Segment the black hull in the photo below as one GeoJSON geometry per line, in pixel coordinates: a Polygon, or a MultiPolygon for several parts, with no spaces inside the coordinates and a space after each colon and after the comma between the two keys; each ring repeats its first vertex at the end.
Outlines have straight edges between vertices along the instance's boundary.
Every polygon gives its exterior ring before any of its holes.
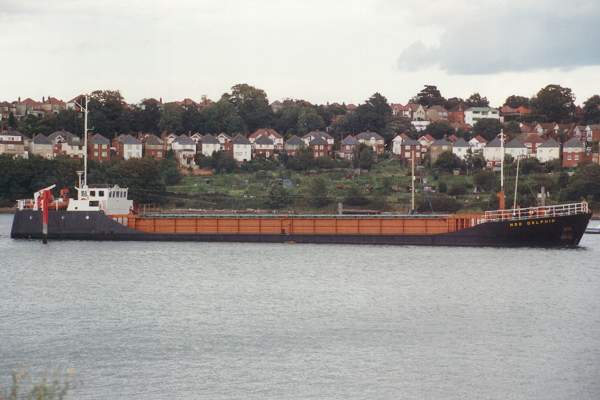
{"type": "MultiPolygon", "coordinates": [[[[453,233],[430,235],[296,235],[219,234],[147,233],[134,230],[117,223],[102,212],[83,212],[51,211],[49,217],[48,240],[136,241],[192,241],[215,242],[310,243],[345,244],[416,245],[443,246],[537,247],[568,247],[577,246],[587,226],[591,214],[580,214],[548,218],[534,218],[516,222],[493,222],[482,224],[453,233]]],[[[15,212],[11,233],[11,237],[17,239],[41,239],[41,213],[29,210],[15,212]]]]}

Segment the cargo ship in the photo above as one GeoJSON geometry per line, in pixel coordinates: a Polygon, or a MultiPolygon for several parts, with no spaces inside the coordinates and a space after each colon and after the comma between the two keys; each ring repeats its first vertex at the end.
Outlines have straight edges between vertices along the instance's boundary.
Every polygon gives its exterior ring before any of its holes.
{"type": "MultiPolygon", "coordinates": [[[[443,215],[402,214],[394,213],[366,214],[342,214],[253,213],[235,212],[147,212],[134,209],[134,204],[128,197],[128,189],[110,185],[94,186],[87,184],[87,155],[84,155],[84,169],[79,175],[76,198],[70,198],[68,189],[61,190],[58,199],[53,196],[54,185],[35,192],[33,199],[19,200],[12,224],[11,237],[17,239],[65,240],[255,242],[284,243],[376,244],[387,245],[493,246],[565,247],[578,245],[591,217],[587,202],[525,208],[518,208],[506,209],[504,205],[503,178],[503,164],[501,168],[501,191],[499,195],[500,209],[478,213],[443,215]]],[[[413,163],[412,208],[414,210],[415,181],[413,163]]],[[[87,131],[87,111],[83,128],[87,131]]]]}

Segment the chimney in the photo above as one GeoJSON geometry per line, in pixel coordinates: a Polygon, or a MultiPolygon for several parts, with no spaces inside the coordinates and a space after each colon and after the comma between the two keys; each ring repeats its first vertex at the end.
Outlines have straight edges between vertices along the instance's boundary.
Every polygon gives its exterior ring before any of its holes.
{"type": "Polygon", "coordinates": [[[45,98],[43,95],[42,99],[42,103],[45,103],[45,98]]]}
{"type": "Polygon", "coordinates": [[[19,95],[18,99],[18,103],[21,103],[21,98],[19,95]]]}

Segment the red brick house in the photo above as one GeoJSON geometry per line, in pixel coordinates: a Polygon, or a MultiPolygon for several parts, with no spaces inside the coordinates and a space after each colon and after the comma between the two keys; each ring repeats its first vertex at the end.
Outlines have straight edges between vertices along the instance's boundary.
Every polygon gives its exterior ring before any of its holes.
{"type": "Polygon", "coordinates": [[[573,168],[578,166],[580,162],[584,161],[586,158],[585,147],[584,143],[577,138],[575,136],[563,144],[563,155],[562,166],[565,168],[573,168]]]}
{"type": "Polygon", "coordinates": [[[354,156],[356,149],[359,144],[358,140],[354,137],[352,135],[348,135],[347,137],[342,140],[340,150],[338,153],[338,157],[346,159],[351,160],[355,157],[354,156]]]}
{"type": "Polygon", "coordinates": [[[266,136],[260,136],[256,138],[253,144],[254,156],[268,158],[272,157],[275,152],[275,147],[274,143],[272,139],[266,136]]]}
{"type": "Polygon", "coordinates": [[[324,140],[326,144],[326,151],[328,155],[332,154],[335,140],[331,135],[323,131],[311,131],[302,137],[302,141],[303,140],[307,147],[310,147],[310,143],[315,139],[319,138],[324,140]]]}
{"type": "Polygon", "coordinates": [[[285,142],[284,149],[288,156],[295,156],[299,153],[301,149],[305,147],[304,142],[298,136],[294,135],[293,135],[285,142]]]}
{"type": "Polygon", "coordinates": [[[327,141],[322,137],[316,137],[310,141],[309,146],[308,146],[312,153],[314,158],[324,157],[329,155],[329,147],[327,141]]]}
{"type": "Polygon", "coordinates": [[[260,128],[248,136],[251,143],[254,143],[259,137],[264,136],[270,138],[273,142],[275,150],[280,151],[284,149],[284,140],[282,136],[275,130],[270,128],[260,128]]]}
{"type": "Polygon", "coordinates": [[[413,139],[407,138],[401,143],[400,149],[399,158],[410,163],[414,154],[415,160],[415,164],[421,163],[422,157],[421,144],[417,141],[413,139]]]}
{"type": "Polygon", "coordinates": [[[94,134],[88,142],[88,157],[92,160],[99,161],[101,162],[110,160],[110,151],[111,153],[110,145],[110,141],[105,137],[99,134],[94,134]]]}
{"type": "Polygon", "coordinates": [[[161,159],[165,158],[166,154],[166,147],[163,140],[157,136],[152,134],[148,134],[143,140],[143,153],[144,157],[148,157],[156,159],[161,159]]]}

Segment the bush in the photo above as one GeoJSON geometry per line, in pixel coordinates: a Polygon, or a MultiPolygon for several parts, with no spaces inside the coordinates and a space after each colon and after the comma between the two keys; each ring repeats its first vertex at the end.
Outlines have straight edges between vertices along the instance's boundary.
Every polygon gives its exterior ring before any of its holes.
{"type": "Polygon", "coordinates": [[[369,200],[365,196],[358,186],[352,185],[347,191],[344,199],[344,203],[351,206],[364,206],[368,204],[369,200]]]}
{"type": "Polygon", "coordinates": [[[275,183],[269,189],[266,203],[270,208],[275,209],[279,209],[287,207],[291,204],[291,198],[287,190],[279,183],[275,183]]]}
{"type": "Polygon", "coordinates": [[[325,206],[330,203],[330,199],[328,197],[328,190],[327,185],[324,179],[320,177],[317,177],[309,184],[307,192],[308,197],[308,201],[311,206],[319,208],[325,206]]]}
{"type": "Polygon", "coordinates": [[[490,171],[480,171],[473,175],[473,179],[475,184],[478,189],[482,189],[485,191],[491,191],[496,187],[497,183],[497,178],[494,172],[490,171]]]}
{"type": "Polygon", "coordinates": [[[462,195],[466,194],[467,190],[467,189],[466,185],[458,183],[453,183],[450,187],[448,191],[448,194],[453,196],[462,195]]]}
{"type": "Polygon", "coordinates": [[[422,212],[454,212],[458,211],[461,207],[461,203],[455,199],[451,197],[444,194],[440,194],[433,196],[428,196],[420,197],[418,201],[417,207],[417,211],[422,212]]]}
{"type": "Polygon", "coordinates": [[[451,173],[456,169],[462,169],[463,165],[462,161],[454,154],[450,151],[443,151],[438,157],[434,163],[433,167],[442,171],[451,173]]]}
{"type": "Polygon", "coordinates": [[[447,184],[445,182],[441,181],[438,185],[438,191],[441,193],[446,193],[447,191],[447,184]]]}

